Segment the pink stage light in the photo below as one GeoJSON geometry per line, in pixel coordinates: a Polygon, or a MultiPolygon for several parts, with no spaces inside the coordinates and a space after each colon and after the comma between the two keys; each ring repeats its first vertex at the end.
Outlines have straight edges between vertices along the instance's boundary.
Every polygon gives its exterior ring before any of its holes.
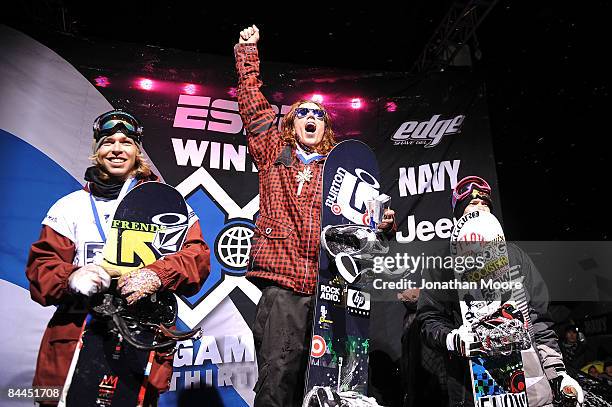
{"type": "Polygon", "coordinates": [[[103,76],[99,76],[94,79],[95,85],[96,86],[104,88],[110,85],[110,81],[109,81],[108,77],[103,76]]]}
{"type": "Polygon", "coordinates": [[[390,101],[385,104],[385,107],[388,112],[395,112],[397,109],[397,104],[394,102],[390,101]]]}
{"type": "Polygon", "coordinates": [[[360,109],[362,106],[362,102],[360,98],[355,98],[351,99],[351,108],[354,109],[360,109]]]}
{"type": "Polygon", "coordinates": [[[186,94],[190,95],[194,95],[197,91],[197,86],[193,84],[188,84],[184,86],[183,91],[186,94]]]}
{"type": "Polygon", "coordinates": [[[315,102],[322,103],[323,103],[324,98],[323,95],[319,94],[313,94],[310,99],[311,100],[315,102]]]}
{"type": "Polygon", "coordinates": [[[138,83],[138,84],[141,89],[149,91],[153,89],[154,85],[154,83],[151,79],[143,78],[138,83]]]}
{"type": "Polygon", "coordinates": [[[237,95],[237,88],[233,87],[232,87],[230,88],[229,88],[228,92],[227,92],[230,97],[235,98],[237,95]]]}

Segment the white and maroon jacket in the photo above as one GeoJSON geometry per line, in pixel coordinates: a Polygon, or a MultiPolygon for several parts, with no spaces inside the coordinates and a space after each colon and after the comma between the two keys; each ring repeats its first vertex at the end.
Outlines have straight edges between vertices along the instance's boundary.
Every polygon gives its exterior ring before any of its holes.
{"type": "MultiPolygon", "coordinates": [[[[39,240],[32,244],[25,273],[30,283],[30,291],[32,299],[44,306],[57,305],[57,309],[47,327],[41,342],[33,386],[63,386],[67,375],[71,360],[80,336],[86,313],[74,311],[75,298],[68,288],[68,279],[71,273],[86,264],[93,263],[95,256],[101,252],[103,243],[95,222],[89,196],[89,189],[87,185],[82,189],[63,197],[54,204],[43,221],[43,225],[39,240]]],[[[190,224],[184,245],[179,252],[165,257],[147,266],[157,274],[161,281],[163,289],[187,296],[197,293],[210,271],[210,251],[203,239],[198,217],[193,214],[190,218],[190,224]]],[[[161,392],[167,390],[172,370],[172,356],[156,355],[149,378],[149,384],[161,392]]],[[[99,213],[103,216],[108,216],[116,201],[95,197],[99,213]]],[[[158,181],[157,177],[153,176],[144,181],[158,181]]]]}

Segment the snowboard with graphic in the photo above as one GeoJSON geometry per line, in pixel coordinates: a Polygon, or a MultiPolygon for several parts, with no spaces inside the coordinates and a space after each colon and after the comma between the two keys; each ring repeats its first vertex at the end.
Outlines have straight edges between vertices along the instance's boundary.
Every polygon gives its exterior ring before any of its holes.
{"type": "MultiPolygon", "coordinates": [[[[172,293],[159,292],[128,307],[116,292],[116,282],[114,278],[109,292],[92,297],[88,307],[90,312],[73,358],[60,405],[69,405],[128,407],[140,406],[148,402],[148,397],[157,395],[146,391],[154,351],[140,350],[131,344],[118,332],[114,317],[109,315],[119,308],[126,321],[126,328],[134,330],[134,338],[140,343],[155,343],[156,335],[153,331],[139,328],[148,324],[163,324],[170,327],[176,315],[176,301],[172,293]]],[[[157,182],[146,182],[134,188],[119,202],[111,222],[103,252],[102,267],[117,270],[124,274],[152,263],[163,256],[177,252],[184,242],[188,227],[188,208],[181,194],[171,186],[157,182]]]]}
{"type": "Polygon", "coordinates": [[[321,228],[321,248],[319,258],[319,270],[314,309],[311,348],[306,378],[305,393],[307,400],[309,391],[316,393],[316,388],[325,387],[337,392],[353,391],[363,395],[367,394],[368,370],[370,298],[363,276],[359,276],[367,266],[369,258],[379,243],[371,240],[377,237],[370,227],[366,209],[366,201],[378,197],[380,187],[378,166],[374,153],[366,144],[355,140],[348,140],[340,143],[332,149],[325,161],[323,173],[321,228]]]}
{"type": "Polygon", "coordinates": [[[475,407],[485,407],[499,405],[528,406],[525,377],[521,351],[531,349],[529,316],[523,288],[517,283],[521,281],[510,268],[506,243],[502,227],[495,216],[487,212],[476,211],[462,216],[457,222],[451,234],[451,254],[454,256],[473,259],[477,266],[470,269],[462,270],[455,269],[455,278],[460,282],[473,284],[469,288],[463,287],[458,292],[463,323],[471,325],[472,330],[483,344],[487,356],[479,357],[471,357],[469,363],[475,407]]]}

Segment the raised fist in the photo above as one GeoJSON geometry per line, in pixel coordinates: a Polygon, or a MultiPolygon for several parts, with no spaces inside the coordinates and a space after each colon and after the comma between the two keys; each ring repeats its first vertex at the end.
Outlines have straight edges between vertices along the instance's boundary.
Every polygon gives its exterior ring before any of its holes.
{"type": "Polygon", "coordinates": [[[255,25],[250,26],[252,27],[248,27],[244,29],[240,32],[239,39],[239,43],[242,44],[244,43],[249,44],[257,44],[257,41],[258,43],[260,37],[259,30],[255,25]]]}

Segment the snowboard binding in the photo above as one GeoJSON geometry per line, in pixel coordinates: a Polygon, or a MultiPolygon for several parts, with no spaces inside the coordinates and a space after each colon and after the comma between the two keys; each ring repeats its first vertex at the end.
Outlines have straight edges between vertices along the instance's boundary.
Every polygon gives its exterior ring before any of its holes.
{"type": "Polygon", "coordinates": [[[171,329],[176,320],[178,309],[176,299],[172,293],[165,291],[161,291],[144,298],[129,306],[124,298],[116,294],[108,292],[92,298],[91,310],[95,317],[107,321],[112,331],[120,335],[131,345],[137,349],[146,351],[159,350],[173,352],[177,342],[188,339],[198,339],[203,334],[200,328],[184,332],[171,329]],[[144,342],[143,338],[151,338],[144,342]],[[146,332],[150,335],[141,335],[146,332]]]}
{"type": "Polygon", "coordinates": [[[338,394],[334,391],[327,387],[314,386],[308,393],[305,397],[303,402],[302,407],[321,407],[325,406],[334,407],[342,407],[342,402],[338,394]]]}
{"type": "Polygon", "coordinates": [[[377,233],[368,226],[351,224],[345,224],[341,225],[329,225],[323,228],[321,235],[321,242],[328,253],[333,257],[341,253],[347,254],[356,259],[361,260],[371,260],[376,254],[386,254],[389,250],[388,242],[382,233],[377,233]]]}
{"type": "Polygon", "coordinates": [[[326,251],[335,262],[336,267],[341,276],[349,283],[353,283],[358,279],[360,275],[370,270],[373,264],[373,260],[376,255],[385,254],[389,251],[389,245],[387,240],[382,233],[376,233],[369,226],[350,224],[344,224],[342,225],[329,225],[323,228],[321,235],[321,243],[326,251]]]}
{"type": "Polygon", "coordinates": [[[510,304],[505,304],[496,311],[473,324],[472,329],[482,343],[485,351],[489,356],[505,356],[517,351],[529,349],[531,345],[529,334],[525,326],[524,319],[520,311],[516,309],[510,304]]]}
{"type": "Polygon", "coordinates": [[[337,392],[329,387],[315,386],[307,393],[302,405],[302,407],[381,407],[373,397],[367,397],[359,393],[352,391],[337,392]]]}

